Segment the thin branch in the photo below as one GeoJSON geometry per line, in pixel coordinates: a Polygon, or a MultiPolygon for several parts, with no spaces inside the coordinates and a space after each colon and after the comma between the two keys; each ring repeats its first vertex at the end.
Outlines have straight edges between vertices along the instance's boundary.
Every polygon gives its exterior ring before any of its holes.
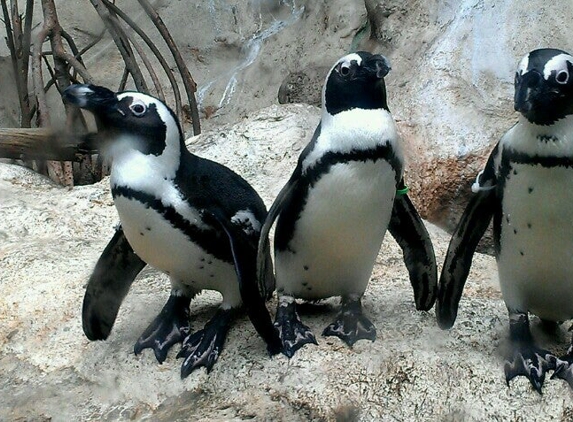
{"type": "Polygon", "coordinates": [[[20,117],[21,125],[25,125],[27,116],[29,112],[26,97],[27,87],[26,83],[22,79],[23,76],[20,70],[22,67],[22,53],[21,38],[15,36],[21,33],[21,24],[19,16],[17,12],[17,4],[12,3],[12,10],[13,14],[11,19],[6,0],[2,0],[1,2],[7,39],[6,39],[8,48],[9,48],[18,97],[20,108],[20,117]],[[14,25],[12,25],[12,20],[15,20],[14,25]],[[15,16],[14,15],[14,10],[16,11],[15,16]]]}
{"type": "Polygon", "coordinates": [[[176,107],[176,114],[182,119],[182,111],[180,91],[172,70],[157,47],[141,28],[119,8],[107,0],[103,0],[104,4],[123,20],[141,37],[156,57],[167,76],[172,87],[175,99],[176,107]]]}
{"type": "Polygon", "coordinates": [[[46,95],[43,88],[42,67],[42,46],[50,32],[49,28],[45,25],[39,32],[36,41],[33,46],[32,65],[32,71],[34,90],[37,106],[37,125],[41,127],[46,126],[49,122],[49,114],[46,99],[46,95]]]}
{"type": "Polygon", "coordinates": [[[137,41],[126,31],[124,31],[125,34],[130,43],[131,43],[137,52],[144,64],[151,78],[156,90],[158,98],[165,102],[165,96],[162,88],[156,73],[154,70],[152,65],[147,56],[137,41]]]}
{"type": "Polygon", "coordinates": [[[126,87],[128,76],[129,78],[129,71],[127,67],[127,65],[124,69],[120,83],[117,91],[124,91],[126,87]]]}
{"type": "MultiPolygon", "coordinates": [[[[67,62],[71,66],[75,69],[82,78],[85,83],[93,83],[93,78],[82,63],[72,55],[58,48],[55,57],[67,62]]],[[[66,86],[61,87],[65,88],[66,86]]]]}
{"type": "Polygon", "coordinates": [[[194,134],[197,135],[201,132],[199,116],[197,104],[195,96],[196,88],[196,84],[183,60],[183,59],[173,39],[159,15],[147,0],[137,0],[144,9],[162,36],[169,48],[174,58],[179,71],[182,77],[183,82],[188,98],[191,111],[193,130],[194,134]]]}
{"type": "Polygon", "coordinates": [[[135,83],[137,90],[144,92],[148,92],[146,84],[140,69],[134,57],[133,52],[127,40],[124,31],[120,28],[116,17],[110,13],[101,0],[90,0],[100,17],[103,21],[107,28],[123,58],[135,83]]]}
{"type": "Polygon", "coordinates": [[[108,29],[104,29],[98,36],[79,51],[77,55],[79,57],[78,58],[82,56],[90,49],[102,40],[104,36],[108,29]]]}

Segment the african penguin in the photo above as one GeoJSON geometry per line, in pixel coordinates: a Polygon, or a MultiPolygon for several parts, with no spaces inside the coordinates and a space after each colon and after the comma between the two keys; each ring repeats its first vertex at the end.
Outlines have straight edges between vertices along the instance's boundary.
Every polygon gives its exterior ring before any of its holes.
{"type": "Polygon", "coordinates": [[[564,51],[553,49],[538,49],[527,54],[519,63],[515,77],[514,107],[520,114],[518,122],[498,142],[473,187],[475,194],[469,203],[452,237],[441,276],[436,310],[438,322],[442,328],[450,328],[455,321],[459,302],[476,246],[493,216],[496,253],[501,291],[509,313],[512,350],[504,368],[507,382],[519,375],[525,375],[537,391],[541,392],[547,370],[555,370],[553,377],[564,378],[573,388],[573,345],[564,357],[558,358],[535,345],[529,326],[528,312],[532,312],[548,324],[573,318],[573,57],[564,51]]]}
{"type": "Polygon", "coordinates": [[[277,219],[274,242],[277,289],[279,300],[275,324],[283,341],[284,353],[290,357],[306,343],[316,343],[315,337],[306,325],[302,324],[296,311],[295,299],[314,301],[341,295],[341,310],[335,321],[324,330],[323,335],[339,337],[351,347],[359,339],[375,340],[376,328],[362,312],[361,299],[367,287],[385,232],[388,228],[404,250],[404,257],[414,289],[417,308],[427,310],[433,306],[437,288],[437,273],[433,248],[426,229],[404,189],[402,144],[387,105],[384,78],[391,68],[385,57],[364,52],[357,52],[343,57],[331,68],[323,87],[321,120],[310,142],[303,151],[293,174],[272,205],[262,230],[259,246],[259,274],[264,274],[267,261],[263,253],[268,247],[268,233],[277,219]]]}
{"type": "MultiPolygon", "coordinates": [[[[137,355],[145,348],[152,348],[159,363],[164,361],[170,348],[177,342],[184,342],[178,357],[184,358],[181,370],[182,378],[201,365],[210,371],[223,346],[228,329],[238,309],[244,304],[253,323],[273,354],[281,351],[281,343],[258,289],[256,273],[257,246],[266,211],[263,201],[246,181],[226,167],[194,155],[186,149],[182,131],[175,115],[163,102],[151,96],[137,92],[115,93],[103,87],[90,85],[72,85],[62,94],[66,102],[91,111],[95,116],[102,134],[101,152],[111,159],[111,185],[113,197],[121,222],[121,227],[101,256],[89,281],[83,305],[83,325],[85,334],[92,340],[108,338],[120,305],[136,275],[147,264],[169,275],[172,287],[171,294],[162,311],[149,326],[135,344],[134,350],[137,355]],[[191,334],[189,307],[191,299],[204,289],[218,290],[223,296],[222,306],[202,330],[191,334]]],[[[274,288],[274,275],[268,272],[261,275],[264,295],[270,294],[274,288]]],[[[270,260],[270,249],[262,253],[270,260]]]]}

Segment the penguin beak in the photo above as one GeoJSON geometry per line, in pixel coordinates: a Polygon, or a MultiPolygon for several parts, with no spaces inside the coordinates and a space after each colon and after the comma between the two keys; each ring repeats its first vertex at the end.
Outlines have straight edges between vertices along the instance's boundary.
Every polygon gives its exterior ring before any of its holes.
{"type": "Polygon", "coordinates": [[[381,55],[373,55],[365,60],[364,66],[369,72],[371,74],[377,79],[382,79],[388,74],[391,69],[390,63],[388,59],[381,55]]]}
{"type": "Polygon", "coordinates": [[[71,85],[65,89],[62,95],[64,103],[76,106],[83,109],[90,111],[97,115],[108,113],[112,110],[117,111],[118,100],[114,92],[104,87],[87,84],[74,84],[76,85],[71,85]]]}
{"type": "Polygon", "coordinates": [[[546,86],[543,76],[536,70],[531,70],[524,74],[516,77],[515,85],[514,104],[514,109],[522,114],[525,118],[530,118],[534,112],[540,97],[546,94],[546,86]]]}

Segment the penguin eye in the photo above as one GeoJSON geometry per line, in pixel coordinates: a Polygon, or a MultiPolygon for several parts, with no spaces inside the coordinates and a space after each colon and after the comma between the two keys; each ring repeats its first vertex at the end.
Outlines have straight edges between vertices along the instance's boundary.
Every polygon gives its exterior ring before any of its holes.
{"type": "Polygon", "coordinates": [[[345,77],[349,75],[350,73],[350,66],[346,63],[342,63],[339,68],[339,72],[341,76],[345,77]]]}
{"type": "Polygon", "coordinates": [[[134,116],[139,117],[143,116],[146,113],[147,109],[145,105],[145,104],[139,102],[133,104],[129,107],[131,111],[134,116]]]}
{"type": "Polygon", "coordinates": [[[560,84],[565,84],[568,82],[569,76],[568,72],[565,70],[561,70],[556,76],[556,81],[560,84]]]}

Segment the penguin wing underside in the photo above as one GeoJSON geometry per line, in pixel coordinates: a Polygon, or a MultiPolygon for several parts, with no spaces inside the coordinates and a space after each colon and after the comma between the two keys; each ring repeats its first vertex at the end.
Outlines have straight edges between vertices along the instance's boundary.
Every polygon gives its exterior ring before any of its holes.
{"type": "Polygon", "coordinates": [[[256,265],[257,253],[256,245],[239,226],[235,225],[226,217],[222,211],[214,210],[205,210],[203,214],[204,219],[214,226],[218,226],[224,231],[228,238],[233,257],[235,270],[238,278],[241,297],[248,315],[256,330],[266,343],[269,353],[274,355],[282,350],[282,343],[274,327],[267,309],[265,305],[265,301],[259,290],[257,283],[256,265]]]}
{"type": "Polygon", "coordinates": [[[416,209],[407,195],[403,194],[395,197],[391,218],[388,229],[403,251],[404,261],[409,273],[414,293],[417,310],[429,310],[434,304],[437,292],[437,268],[434,250],[429,234],[416,209]]]}
{"type": "Polygon", "coordinates": [[[453,325],[457,316],[459,302],[471,267],[472,259],[479,241],[487,229],[495,210],[498,199],[495,187],[497,181],[495,167],[495,161],[499,146],[496,146],[489,158],[483,171],[479,174],[475,184],[478,187],[474,190],[475,194],[469,202],[452,236],[447,252],[439,282],[436,312],[438,324],[443,329],[448,329],[453,325]]]}
{"type": "Polygon", "coordinates": [[[83,331],[89,340],[104,340],[109,336],[117,315],[120,306],[137,274],[145,267],[146,263],[137,256],[129,244],[121,228],[118,228],[115,234],[102,253],[89,279],[83,303],[82,316],[83,331]]]}

